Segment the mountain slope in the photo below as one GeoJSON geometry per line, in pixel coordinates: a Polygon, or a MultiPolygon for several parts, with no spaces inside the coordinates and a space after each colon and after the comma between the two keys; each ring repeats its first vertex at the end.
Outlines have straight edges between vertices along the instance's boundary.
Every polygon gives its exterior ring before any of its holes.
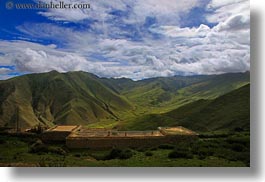
{"type": "Polygon", "coordinates": [[[185,126],[189,126],[191,129],[203,131],[217,130],[228,129],[234,129],[240,127],[245,129],[249,129],[250,125],[250,84],[242,87],[229,93],[224,95],[217,98],[212,101],[205,100],[201,100],[185,106],[181,109],[172,111],[166,114],[166,115],[175,119],[179,119],[179,124],[185,126]],[[191,113],[187,113],[188,117],[177,117],[185,110],[189,110],[189,108],[193,108],[191,113]]]}
{"type": "Polygon", "coordinates": [[[140,128],[147,129],[153,129],[159,126],[168,126],[181,125],[189,128],[196,131],[205,131],[228,130],[232,130],[239,127],[245,129],[249,130],[250,126],[250,85],[248,84],[246,85],[219,97],[213,100],[199,100],[183,106],[179,108],[163,114],[156,114],[146,115],[138,118],[127,126],[122,126],[129,129],[136,129],[140,128]]]}
{"type": "Polygon", "coordinates": [[[18,118],[23,128],[24,127],[33,126],[39,123],[48,124],[86,124],[97,121],[103,118],[109,118],[118,119],[117,115],[118,111],[126,110],[131,108],[130,103],[123,97],[114,92],[99,81],[99,78],[94,75],[82,72],[71,72],[63,74],[54,71],[49,73],[27,75],[0,82],[0,97],[1,109],[0,122],[1,126],[9,126],[14,127],[15,121],[12,121],[12,118],[18,118]],[[18,110],[19,116],[17,116],[15,110],[18,110]]]}
{"type": "MultiPolygon", "coordinates": [[[[119,85],[121,85],[120,93],[124,94],[130,100],[138,106],[149,107],[147,108],[159,106],[165,109],[170,110],[182,105],[201,99],[213,99],[219,96],[229,92],[242,86],[249,83],[250,77],[249,71],[244,73],[231,73],[219,75],[212,75],[190,76],[177,76],[166,78],[155,78],[138,81],[135,83],[129,85],[133,85],[128,87],[128,82],[119,82],[119,85]]],[[[117,87],[116,90],[119,90],[117,87]]]]}
{"type": "MultiPolygon", "coordinates": [[[[100,126],[108,125],[112,127],[116,125],[121,126],[125,123],[132,123],[136,120],[136,124],[142,121],[142,123],[138,125],[144,127],[138,129],[145,129],[145,120],[154,120],[161,126],[166,123],[169,125],[176,122],[175,118],[161,113],[173,112],[182,106],[188,106],[187,104],[203,99],[214,99],[222,95],[249,83],[249,72],[243,73],[233,73],[218,75],[184,76],[178,76],[163,78],[153,78],[144,80],[136,81],[124,78],[117,79],[109,78],[100,78],[92,74],[84,72],[76,72],[60,73],[53,71],[48,73],[34,74],[26,75],[3,81],[0,81],[0,126],[16,127],[19,122],[20,127],[27,127],[34,126],[40,123],[44,125],[63,124],[76,124],[100,126]]],[[[152,127],[157,127],[155,123],[152,127]]],[[[150,127],[148,123],[146,128],[150,127]]]]}

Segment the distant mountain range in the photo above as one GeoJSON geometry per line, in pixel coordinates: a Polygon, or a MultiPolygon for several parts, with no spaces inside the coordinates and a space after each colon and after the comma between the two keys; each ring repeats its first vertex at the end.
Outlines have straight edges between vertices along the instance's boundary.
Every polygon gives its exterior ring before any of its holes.
{"type": "Polygon", "coordinates": [[[189,128],[197,130],[218,130],[227,127],[243,127],[245,128],[249,126],[249,84],[250,76],[249,72],[241,73],[232,73],[217,75],[181,76],[154,78],[137,81],[124,78],[117,79],[109,78],[101,78],[89,73],[83,72],[76,72],[60,73],[54,71],[47,73],[25,75],[7,80],[0,81],[0,127],[15,127],[28,128],[39,124],[51,126],[55,124],[79,124],[97,127],[114,127],[124,129],[151,129],[158,126],[164,126],[180,124],[189,128]]]}

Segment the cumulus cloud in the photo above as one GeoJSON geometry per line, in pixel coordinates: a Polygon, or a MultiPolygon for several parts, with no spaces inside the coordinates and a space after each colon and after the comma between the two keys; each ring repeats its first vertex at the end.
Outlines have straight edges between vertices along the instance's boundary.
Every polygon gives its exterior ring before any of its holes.
{"type": "Polygon", "coordinates": [[[246,18],[249,18],[250,10],[250,4],[249,0],[223,0],[221,1],[217,0],[213,0],[208,4],[207,8],[209,11],[213,11],[215,13],[211,13],[206,16],[207,20],[210,22],[217,23],[226,21],[229,17],[234,16],[240,14],[246,18]]]}
{"type": "Polygon", "coordinates": [[[52,70],[57,70],[63,72],[73,70],[81,70],[82,65],[86,63],[85,59],[75,54],[64,52],[62,52],[55,50],[53,45],[44,46],[39,44],[22,41],[0,41],[0,49],[3,55],[2,54],[1,58],[6,60],[6,65],[15,65],[17,70],[21,72],[44,72],[52,70]]]}
{"type": "Polygon", "coordinates": [[[9,73],[11,70],[7,68],[0,68],[0,75],[9,73]]]}
{"type": "MultiPolygon", "coordinates": [[[[97,20],[87,29],[77,29],[59,24],[47,23],[30,24],[26,23],[17,27],[19,31],[30,38],[40,40],[53,40],[54,44],[48,45],[26,41],[0,41],[0,61],[2,65],[15,65],[16,71],[24,73],[31,72],[44,72],[54,70],[62,72],[82,70],[106,77],[124,77],[138,79],[161,76],[172,76],[178,74],[186,75],[195,74],[214,74],[230,72],[241,72],[249,70],[250,64],[250,41],[249,12],[248,1],[240,0],[210,1],[206,8],[212,12],[205,15],[208,21],[216,23],[214,28],[202,23],[199,27],[180,27],[178,22],[181,13],[187,13],[193,8],[199,6],[202,1],[196,0],[167,0],[162,2],[154,0],[146,1],[117,0],[113,1],[97,1],[91,2],[91,9],[87,11],[65,11],[49,10],[40,14],[56,21],[80,22],[89,19],[97,20]],[[143,24],[150,15],[155,19],[155,25],[144,27],[143,24]],[[127,11],[126,15],[117,20],[112,12],[117,11],[127,11]],[[140,39],[135,41],[130,35],[138,31],[140,39]],[[121,24],[126,26],[122,28],[121,24]]],[[[81,2],[78,0],[67,0],[67,2],[81,2]]]]}
{"type": "Polygon", "coordinates": [[[248,30],[250,27],[250,17],[248,16],[246,16],[239,14],[234,16],[229,17],[226,21],[221,23],[216,27],[218,31],[231,31],[244,30],[248,30]]]}
{"type": "Polygon", "coordinates": [[[186,28],[181,28],[178,26],[163,26],[152,28],[150,30],[156,33],[164,34],[165,35],[171,37],[205,37],[206,35],[210,30],[210,29],[207,25],[201,24],[199,28],[192,28],[184,27],[186,28]]]}
{"type": "Polygon", "coordinates": [[[145,0],[147,1],[136,0],[133,6],[133,13],[130,18],[131,19],[136,19],[136,21],[140,21],[141,22],[145,21],[146,17],[150,17],[148,16],[155,17],[157,18],[159,24],[164,24],[166,19],[166,24],[174,24],[174,25],[178,23],[179,17],[181,13],[185,13],[195,7],[200,6],[201,2],[200,0],[188,0],[190,1],[182,0],[165,0],[162,2],[159,0],[145,0]]]}
{"type": "MultiPolygon", "coordinates": [[[[178,21],[180,13],[184,13],[195,7],[200,6],[204,0],[165,0],[162,2],[159,0],[144,0],[146,1],[138,0],[114,0],[110,1],[100,0],[95,1],[89,1],[90,5],[90,9],[66,9],[68,10],[60,9],[49,9],[38,13],[49,18],[53,20],[57,20],[69,22],[79,22],[87,19],[101,21],[105,21],[109,20],[113,18],[113,14],[110,13],[117,10],[122,11],[128,13],[128,16],[123,17],[125,22],[130,23],[140,23],[144,22],[147,17],[156,17],[160,23],[165,23],[165,19],[167,23],[176,24],[178,21]]],[[[64,0],[65,3],[77,4],[88,3],[88,1],[80,0],[64,0]]],[[[61,0],[54,0],[53,3],[59,3],[61,0]]],[[[46,3],[48,1],[42,0],[40,1],[46,3]]]]}

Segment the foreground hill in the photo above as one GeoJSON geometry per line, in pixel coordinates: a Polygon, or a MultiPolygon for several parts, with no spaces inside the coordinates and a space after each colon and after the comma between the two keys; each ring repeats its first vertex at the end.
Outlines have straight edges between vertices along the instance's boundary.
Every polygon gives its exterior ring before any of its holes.
{"type": "MultiPolygon", "coordinates": [[[[97,127],[97,123],[104,127],[106,120],[111,127],[122,127],[128,124],[134,123],[139,126],[138,129],[142,129],[159,126],[164,126],[176,123],[176,118],[169,114],[158,114],[161,113],[176,112],[181,106],[190,107],[196,107],[188,104],[198,101],[198,105],[209,103],[209,101],[249,83],[249,72],[243,73],[233,73],[218,75],[184,76],[178,76],[163,78],[155,78],[137,81],[124,78],[117,79],[109,78],[100,78],[92,74],[84,72],[78,72],[60,73],[54,71],[47,73],[25,75],[0,82],[0,126],[15,127],[18,123],[20,127],[25,128],[41,124],[45,125],[62,124],[72,124],[93,125],[97,127]],[[145,126],[147,120],[154,120],[150,115],[151,113],[160,121],[156,124],[152,123],[145,126]]],[[[187,114],[183,119],[183,125],[187,126],[191,120],[185,120],[187,114]]]]}
{"type": "Polygon", "coordinates": [[[248,84],[244,86],[212,100],[199,100],[183,106],[169,112],[162,114],[153,114],[145,115],[136,119],[128,125],[123,127],[130,129],[154,129],[159,126],[168,126],[181,125],[189,128],[196,131],[207,131],[228,130],[232,130],[240,128],[242,129],[249,130],[250,126],[250,85],[248,84]]]}

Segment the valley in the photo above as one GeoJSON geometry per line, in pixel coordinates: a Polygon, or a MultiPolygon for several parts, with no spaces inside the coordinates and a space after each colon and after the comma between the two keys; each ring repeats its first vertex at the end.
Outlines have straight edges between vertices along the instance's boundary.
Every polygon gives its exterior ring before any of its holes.
{"type": "MultiPolygon", "coordinates": [[[[206,166],[242,166],[250,166],[250,72],[240,73],[230,73],[217,75],[178,76],[162,78],[154,78],[136,81],[124,78],[101,78],[87,72],[75,72],[61,73],[54,71],[47,73],[25,75],[7,80],[0,81],[0,148],[0,166],[34,166],[38,167],[91,166],[129,166],[133,167],[156,166],[195,166],[199,167],[206,166]],[[42,139],[42,128],[51,128],[57,125],[81,125],[84,131],[121,131],[122,135],[138,132],[142,133],[155,130],[159,127],[177,127],[182,126],[198,133],[198,139],[182,142],[165,143],[152,147],[148,146],[121,148],[117,147],[97,150],[88,148],[70,148],[64,143],[45,143],[42,139]],[[37,129],[32,132],[20,132],[30,128],[37,129]],[[8,134],[9,129],[13,131],[8,134]]],[[[74,141],[72,145],[77,145],[74,141]]]]}
{"type": "Polygon", "coordinates": [[[163,78],[154,78],[136,81],[124,78],[115,79],[111,78],[101,78],[89,73],[83,72],[75,72],[61,73],[54,71],[47,73],[25,75],[0,82],[0,126],[13,128],[17,125],[15,120],[19,120],[19,127],[23,129],[41,125],[50,127],[56,125],[81,125],[94,128],[116,128],[125,130],[135,129],[146,130],[155,128],[159,126],[174,126],[180,124],[198,131],[202,131],[223,129],[237,118],[243,122],[237,121],[234,127],[241,127],[248,128],[247,125],[249,118],[249,72],[243,73],[230,73],[218,75],[178,76],[163,78]],[[226,118],[222,118],[222,111],[228,104],[230,113],[226,118]],[[202,127],[209,123],[213,123],[210,125],[219,125],[208,128],[202,127]],[[201,124],[192,125],[198,120],[201,124]],[[239,112],[237,105],[242,106],[239,112]],[[230,99],[236,100],[230,103],[230,99]],[[216,108],[212,111],[208,108],[216,108]],[[216,118],[210,116],[216,114],[216,118]],[[228,102],[220,102],[224,100],[228,102]]]}

